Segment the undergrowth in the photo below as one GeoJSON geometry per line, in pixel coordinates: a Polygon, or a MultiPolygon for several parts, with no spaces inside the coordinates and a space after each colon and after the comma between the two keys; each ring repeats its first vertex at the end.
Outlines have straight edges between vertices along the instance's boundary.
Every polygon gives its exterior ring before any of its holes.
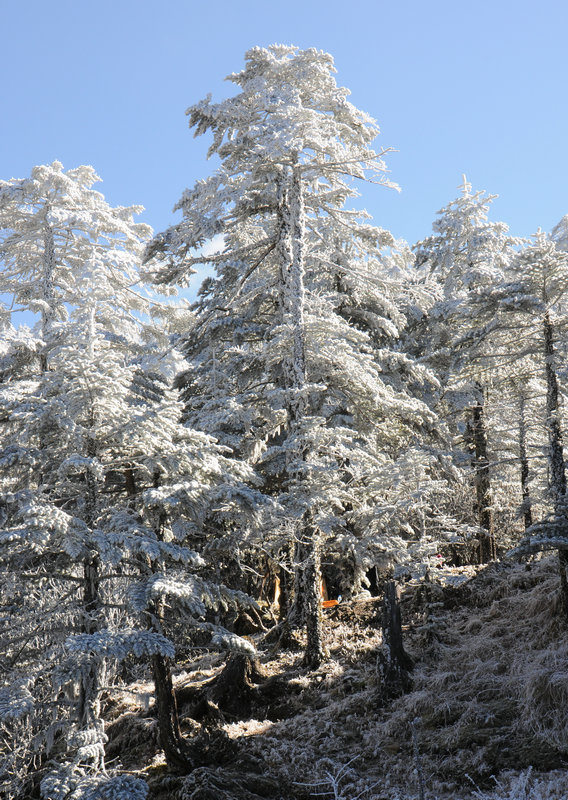
{"type": "MultiPolygon", "coordinates": [[[[253,694],[252,713],[240,719],[212,705],[200,725],[204,732],[217,730],[232,742],[240,756],[226,765],[211,763],[182,778],[169,775],[158,744],[152,706],[146,703],[152,685],[141,683],[118,690],[107,704],[110,768],[143,777],[150,784],[149,800],[430,800],[564,800],[568,795],[568,627],[559,604],[556,565],[551,558],[528,564],[493,564],[458,586],[409,582],[403,586],[402,607],[405,645],[415,662],[412,691],[386,706],[377,701],[376,655],[381,639],[379,628],[380,601],[375,598],[338,606],[325,614],[325,637],[330,659],[314,672],[301,667],[301,650],[275,650],[259,647],[264,681],[277,680],[270,692],[253,694]]],[[[186,735],[195,729],[191,708],[182,699],[203,690],[223,669],[223,657],[202,653],[200,658],[181,666],[176,678],[186,735]]]]}

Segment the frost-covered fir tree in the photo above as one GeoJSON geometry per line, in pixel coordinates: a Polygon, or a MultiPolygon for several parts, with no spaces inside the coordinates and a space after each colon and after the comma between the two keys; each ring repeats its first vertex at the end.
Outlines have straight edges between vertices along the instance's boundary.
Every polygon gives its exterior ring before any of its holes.
{"type": "Polygon", "coordinates": [[[43,725],[48,739],[67,727],[66,700],[49,698],[49,676],[58,672],[61,684],[77,679],[78,690],[72,714],[78,738],[75,749],[83,754],[73,768],[90,761],[96,772],[101,765],[103,738],[98,707],[102,664],[86,660],[78,671],[65,678],[64,641],[73,632],[93,633],[101,624],[100,552],[95,542],[97,521],[103,506],[104,471],[100,458],[102,428],[117,414],[125,418],[114,384],[125,377],[120,362],[133,339],[134,323],[130,313],[142,310],[141,301],[126,298],[147,226],[137,226],[131,218],[135,209],[111,209],[91,186],[98,178],[89,166],[65,173],[58,161],[51,165],[34,168],[31,178],[0,183],[1,260],[0,291],[12,299],[12,306],[40,315],[35,357],[29,360],[25,385],[11,371],[2,385],[1,402],[5,423],[1,461],[7,477],[3,487],[5,514],[1,543],[1,563],[4,578],[2,604],[9,611],[4,646],[11,669],[9,685],[2,692],[2,717],[16,719],[31,713],[34,717],[31,727],[36,736],[43,725]],[[113,313],[109,301],[115,297],[125,310],[113,313]],[[104,342],[104,332],[113,327],[114,343],[104,342]],[[50,706],[63,712],[50,721],[50,706]],[[100,412],[100,397],[105,396],[104,422],[100,412]]]}
{"type": "MultiPolygon", "coordinates": [[[[320,558],[324,540],[363,567],[361,539],[369,531],[368,518],[376,499],[368,483],[382,473],[382,489],[389,480],[387,465],[396,453],[435,419],[424,404],[410,396],[390,345],[401,324],[401,316],[381,278],[380,248],[393,242],[389,234],[369,224],[367,213],[353,210],[348,205],[357,195],[355,180],[366,178],[388,186],[382,154],[371,149],[378,130],[374,121],[349,103],[347,90],[336,85],[332,56],[316,50],[276,46],[248,51],[244,70],[228,77],[239,88],[236,95],[215,105],[209,97],[187,110],[196,136],[210,132],[214,138],[208,154],[220,157],[220,168],[181,197],[182,221],[155,238],[148,255],[159,255],[162,263],[153,278],[160,283],[185,283],[197,264],[213,265],[216,276],[204,282],[196,308],[196,325],[188,336],[185,352],[191,366],[184,379],[187,422],[212,433],[237,454],[249,460],[264,477],[266,488],[280,499],[295,531],[297,571],[296,606],[302,605],[308,633],[306,663],[316,666],[323,658],[320,617],[320,558]],[[222,252],[205,257],[196,250],[214,237],[222,237],[222,252]]],[[[404,545],[397,531],[365,543],[388,556],[404,545]]]]}
{"type": "MultiPolygon", "coordinates": [[[[462,525],[458,520],[451,520],[442,510],[443,506],[455,501],[455,482],[461,477],[452,463],[447,428],[439,419],[434,437],[404,436],[405,445],[401,447],[401,439],[393,438],[391,421],[388,417],[377,423],[377,449],[389,455],[382,468],[371,477],[365,489],[375,502],[366,506],[367,520],[358,522],[375,541],[382,541],[387,531],[399,531],[406,543],[397,557],[398,570],[406,574],[425,574],[431,559],[440,551],[441,545],[454,542],[461,533],[462,525]]],[[[430,275],[416,267],[414,256],[406,242],[398,241],[380,253],[379,266],[373,278],[372,286],[361,288],[355,280],[343,285],[344,298],[340,308],[341,315],[370,335],[381,369],[381,377],[392,388],[419,398],[433,409],[438,401],[441,385],[434,372],[410,354],[420,351],[413,336],[439,295],[439,287],[430,275]],[[386,314],[376,314],[376,308],[384,305],[390,302],[390,324],[386,314]]]]}
{"type": "MultiPolygon", "coordinates": [[[[124,277],[136,281],[132,257],[139,254],[142,241],[150,235],[150,227],[133,221],[133,215],[141,211],[142,207],[109,207],[101,193],[91,188],[99,179],[91,166],[82,166],[65,172],[60,162],[33,168],[30,179],[0,181],[0,229],[3,233],[0,248],[2,263],[2,292],[12,297],[15,306],[41,314],[40,332],[47,345],[48,337],[54,345],[54,326],[67,318],[66,304],[73,301],[77,282],[83,280],[84,265],[104,258],[108,266],[106,279],[116,287],[118,304],[128,292],[124,277]]],[[[126,307],[142,311],[143,302],[132,295],[126,307]]]]}
{"type": "Polygon", "coordinates": [[[564,604],[568,614],[568,581],[566,573],[568,562],[568,548],[566,498],[566,478],[561,411],[561,388],[559,379],[562,372],[558,351],[564,340],[567,326],[566,305],[566,293],[568,286],[568,254],[558,248],[552,239],[539,230],[531,242],[519,253],[510,270],[511,280],[485,295],[486,313],[493,320],[487,327],[489,332],[505,330],[509,333],[508,339],[509,349],[515,353],[517,360],[529,360],[540,369],[546,393],[544,427],[546,431],[549,499],[554,511],[550,517],[534,523],[527,531],[528,535],[518,550],[524,553],[550,549],[559,549],[561,577],[564,604]]]}
{"type": "MultiPolygon", "coordinates": [[[[104,765],[104,731],[99,708],[106,666],[131,654],[151,660],[156,687],[160,734],[170,762],[182,752],[168,665],[174,649],[160,628],[164,598],[176,596],[187,611],[188,624],[207,625],[207,609],[249,601],[186,571],[202,562],[185,544],[189,534],[206,526],[209,509],[216,508],[217,525],[255,515],[254,491],[240,488],[239,477],[250,479],[249,470],[230,461],[209,437],[180,426],[181,406],[169,384],[176,371],[175,356],[160,350],[150,322],[141,322],[140,315],[148,311],[148,301],[134,290],[141,250],[149,230],[134,225],[131,210],[111,208],[90,186],[95,176],[90,167],[66,172],[57,164],[35,169],[31,181],[11,181],[2,185],[2,292],[17,296],[16,274],[29,282],[28,295],[18,295],[20,305],[40,312],[38,359],[28,341],[27,380],[13,380],[14,370],[0,386],[0,404],[5,431],[0,459],[5,474],[0,555],[3,618],[2,651],[6,656],[8,681],[0,693],[1,718],[23,726],[41,753],[55,738],[67,735],[67,760],[44,780],[42,791],[49,799],[98,790],[109,781],[104,765]],[[48,289],[38,301],[34,294],[48,271],[48,289]]],[[[136,797],[144,794],[144,784],[125,777],[118,779],[120,791],[136,797]]],[[[244,647],[239,639],[212,628],[219,641],[244,647]]],[[[24,336],[12,336],[11,353],[24,336]]],[[[21,754],[23,770],[30,751],[21,754]]]]}
{"type": "Polygon", "coordinates": [[[568,215],[565,215],[554,227],[551,232],[550,237],[555,243],[557,248],[564,251],[568,251],[568,215]]]}
{"type": "Polygon", "coordinates": [[[445,402],[449,405],[449,416],[454,416],[459,409],[468,411],[467,421],[460,424],[464,445],[469,451],[475,482],[475,510],[480,533],[479,560],[483,563],[495,557],[496,551],[493,518],[493,496],[490,477],[486,414],[487,385],[485,367],[478,350],[474,368],[468,356],[469,334],[477,325],[470,303],[471,296],[483,288],[500,284],[505,278],[506,270],[515,254],[514,247],[519,242],[508,235],[508,227],[503,223],[489,222],[488,217],[489,207],[495,196],[488,196],[482,191],[473,192],[464,175],[460,196],[438,212],[438,217],[433,224],[434,234],[414,246],[417,266],[426,271],[438,282],[442,297],[430,307],[417,337],[420,341],[419,347],[426,356],[428,362],[436,371],[444,387],[445,402]]]}

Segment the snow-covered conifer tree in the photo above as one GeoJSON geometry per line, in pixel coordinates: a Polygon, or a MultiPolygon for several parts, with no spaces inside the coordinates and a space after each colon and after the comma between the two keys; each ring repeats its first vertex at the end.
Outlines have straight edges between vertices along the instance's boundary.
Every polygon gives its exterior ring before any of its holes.
{"type": "MultiPolygon", "coordinates": [[[[2,567],[7,578],[3,603],[14,610],[5,645],[13,669],[11,679],[25,682],[30,700],[38,698],[36,724],[46,724],[45,672],[59,673],[62,681],[79,679],[74,713],[80,761],[91,762],[96,771],[102,765],[103,737],[98,711],[102,664],[95,659],[84,660],[78,671],[66,678],[62,666],[65,638],[75,631],[90,635],[101,627],[104,599],[100,577],[100,548],[96,542],[98,519],[106,504],[104,456],[106,429],[126,417],[118,387],[126,381],[125,358],[137,335],[133,313],[143,311],[144,301],[128,289],[136,274],[135,265],[149,227],[134,224],[132,214],[141,209],[111,209],[100,193],[90,189],[98,177],[90,166],[64,172],[60,162],[34,169],[31,178],[0,183],[0,222],[1,292],[12,298],[12,306],[39,315],[39,343],[32,349],[39,357],[29,365],[26,385],[10,376],[2,385],[1,403],[7,424],[1,458],[9,477],[4,498],[6,517],[1,537],[2,567]]],[[[4,691],[3,716],[16,718],[31,708],[13,708],[16,695],[9,686],[4,691]]],[[[54,708],[62,709],[65,703],[55,701],[54,708]]]]}
{"type": "Polygon", "coordinates": [[[544,427],[546,431],[549,498],[554,511],[550,518],[536,522],[528,529],[528,537],[520,546],[521,552],[535,552],[539,550],[558,549],[560,558],[560,571],[564,604],[568,614],[568,600],[566,514],[566,475],[561,414],[561,397],[559,377],[561,370],[558,357],[558,347],[565,338],[567,319],[565,311],[566,292],[568,285],[568,254],[557,247],[553,239],[539,230],[531,243],[521,251],[511,267],[511,281],[486,294],[487,313],[494,317],[488,331],[507,327],[509,332],[509,346],[519,359],[529,358],[540,367],[546,394],[544,427]]]}
{"type": "Polygon", "coordinates": [[[493,501],[490,477],[486,414],[487,383],[478,357],[473,368],[467,354],[468,332],[477,325],[469,303],[471,295],[481,289],[499,284],[504,280],[507,267],[514,255],[517,241],[508,235],[507,225],[488,221],[489,207],[494,198],[481,191],[473,192],[464,175],[460,196],[438,212],[438,217],[433,224],[434,234],[414,246],[417,267],[428,270],[440,285],[442,296],[430,309],[424,321],[420,338],[422,351],[442,382],[446,401],[454,405],[454,414],[459,406],[469,409],[467,425],[463,433],[470,450],[475,479],[475,507],[480,533],[479,560],[485,562],[495,557],[496,547],[492,514],[493,501]]]}
{"type": "MultiPolygon", "coordinates": [[[[28,355],[27,382],[7,380],[0,385],[0,404],[6,430],[0,460],[6,473],[3,529],[0,533],[0,561],[5,619],[2,648],[8,660],[9,683],[1,691],[0,713],[4,719],[17,720],[31,715],[30,731],[48,744],[55,734],[66,732],[71,758],[43,781],[45,797],[61,797],[84,780],[107,781],[104,765],[104,733],[99,707],[106,663],[133,654],[151,659],[156,686],[160,734],[171,762],[183,745],[169,736],[175,721],[168,661],[174,649],[160,628],[162,598],[172,595],[188,608],[188,622],[205,625],[207,609],[249,601],[185,571],[202,561],[184,545],[192,529],[202,530],[213,506],[218,521],[251,518],[257,512],[254,491],[241,487],[240,477],[251,478],[249,469],[231,462],[211,438],[180,425],[181,405],[170,385],[177,369],[175,353],[157,347],[161,336],[141,315],[149,311],[149,301],[135,290],[141,250],[150,229],[132,222],[133,209],[112,209],[90,185],[96,176],[90,167],[64,172],[59,164],[34,169],[31,180],[3,183],[2,256],[6,271],[0,274],[0,285],[30,311],[40,311],[38,359],[28,355]],[[70,704],[62,687],[77,686],[70,704]],[[16,276],[29,286],[23,294],[16,276]],[[50,697],[50,681],[57,692],[50,697]]],[[[132,796],[142,796],[140,782],[131,781],[132,796]]],[[[223,640],[222,629],[213,632],[223,640]]]]}
{"type": "MultiPolygon", "coordinates": [[[[384,377],[397,371],[388,360],[396,358],[390,349],[378,350],[373,337],[386,342],[396,338],[402,319],[390,295],[382,295],[380,248],[393,243],[390,234],[369,224],[367,213],[350,209],[347,203],[357,196],[355,181],[366,178],[388,186],[382,154],[370,147],[379,130],[373,120],[348,102],[348,91],[335,84],[332,56],[316,50],[276,46],[248,51],[244,70],[228,77],[238,88],[237,95],[214,105],[209,97],[187,110],[196,135],[212,132],[213,140],[209,153],[220,157],[220,168],[181,197],[182,221],[155,238],[148,255],[160,255],[161,266],[153,275],[158,283],[184,283],[198,263],[214,265],[216,276],[204,282],[196,309],[196,324],[188,337],[185,351],[191,366],[184,381],[187,423],[209,431],[262,472],[267,490],[279,497],[295,527],[299,565],[296,602],[303,604],[308,633],[307,663],[317,665],[323,657],[319,616],[320,555],[323,538],[334,539],[347,557],[360,539],[362,521],[375,499],[367,487],[398,449],[435,420],[425,405],[408,394],[402,380],[396,385],[384,377]],[[196,249],[216,236],[223,238],[222,252],[204,258],[196,249]]],[[[376,550],[390,555],[403,544],[394,531],[373,542],[376,550]]]]}

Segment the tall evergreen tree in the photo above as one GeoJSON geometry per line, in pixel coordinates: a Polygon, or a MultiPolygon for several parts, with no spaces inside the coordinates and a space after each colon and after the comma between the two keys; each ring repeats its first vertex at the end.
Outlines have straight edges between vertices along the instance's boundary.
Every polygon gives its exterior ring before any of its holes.
{"type": "Polygon", "coordinates": [[[511,267],[511,281],[488,293],[485,297],[487,315],[501,315],[496,324],[495,318],[489,328],[499,328],[499,320],[509,320],[508,330],[514,332],[509,345],[515,348],[518,359],[530,356],[540,368],[546,393],[544,426],[546,430],[549,502],[553,509],[551,516],[535,523],[527,530],[527,537],[520,545],[520,552],[537,552],[541,550],[558,549],[563,600],[568,615],[568,539],[566,535],[566,474],[561,413],[561,397],[559,376],[561,371],[558,356],[558,345],[564,340],[567,321],[565,310],[566,291],[568,286],[568,254],[558,248],[552,239],[539,230],[531,243],[522,250],[511,267]]]}
{"type": "MultiPolygon", "coordinates": [[[[203,563],[185,544],[193,529],[203,530],[214,506],[218,526],[238,519],[245,528],[258,509],[254,491],[241,486],[240,478],[251,480],[250,470],[229,460],[211,438],[180,425],[181,406],[168,381],[176,373],[175,357],[157,346],[160,337],[140,315],[149,310],[149,302],[134,290],[145,229],[134,226],[131,209],[112,210],[87,184],[95,175],[90,167],[66,172],[57,164],[34,170],[32,179],[2,185],[3,228],[1,249],[6,269],[0,275],[0,286],[31,311],[40,311],[38,358],[28,357],[27,380],[7,380],[0,384],[0,406],[6,427],[0,461],[6,472],[3,529],[0,533],[0,564],[5,615],[2,646],[8,662],[8,683],[0,693],[0,716],[14,721],[32,714],[31,732],[36,737],[67,733],[71,759],[45,778],[42,789],[46,797],[61,797],[84,782],[106,782],[100,700],[106,663],[133,654],[151,660],[156,687],[161,740],[170,762],[178,766],[184,754],[177,721],[168,663],[175,651],[160,627],[164,597],[174,596],[186,607],[188,624],[207,624],[207,610],[250,601],[186,571],[203,563]],[[62,692],[53,702],[46,695],[49,679],[59,688],[70,682],[79,688],[71,704],[62,692]],[[29,283],[27,293],[21,293],[17,275],[29,283]],[[42,289],[47,269],[49,293],[42,289]]],[[[120,777],[118,785],[136,797],[146,792],[142,783],[120,777]]],[[[241,640],[211,626],[212,634],[234,646],[251,650],[241,640]]]]}
{"type": "MultiPolygon", "coordinates": [[[[210,151],[222,160],[214,174],[185,193],[179,204],[184,219],[154,240],[148,255],[160,254],[162,266],[153,277],[159,283],[184,283],[199,262],[214,265],[217,275],[204,283],[196,310],[196,323],[184,349],[191,366],[184,380],[187,422],[214,434],[237,454],[249,459],[264,476],[266,487],[282,501],[295,530],[298,571],[296,602],[303,606],[308,635],[306,662],[315,667],[323,658],[320,615],[320,556],[323,538],[335,538],[348,552],[360,539],[359,522],[377,498],[366,487],[398,450],[435,419],[424,404],[410,395],[403,380],[388,380],[396,371],[396,356],[388,346],[402,321],[391,296],[381,294],[379,249],[393,242],[389,234],[369,224],[367,214],[345,207],[356,195],[355,180],[370,179],[388,186],[382,154],[370,149],[379,128],[347,100],[348,90],[336,86],[332,57],[320,51],[276,46],[248,51],[244,70],[228,78],[238,86],[237,95],[215,105],[208,98],[187,111],[196,134],[213,133],[210,151]],[[223,252],[207,257],[193,251],[215,236],[223,236],[223,252]],[[386,345],[381,351],[374,346],[375,333],[386,345]]],[[[402,541],[386,532],[376,549],[392,554],[402,541]]]]}
{"type": "Polygon", "coordinates": [[[467,424],[463,433],[469,451],[474,475],[476,515],[480,532],[478,560],[483,563],[497,556],[492,509],[493,504],[487,435],[486,406],[487,387],[481,370],[472,369],[467,356],[467,333],[476,326],[469,302],[472,293],[502,282],[508,265],[515,254],[514,247],[518,242],[508,235],[505,223],[495,223],[488,220],[489,207],[494,198],[481,191],[472,193],[471,186],[464,177],[460,196],[438,212],[438,218],[433,225],[434,234],[414,246],[417,266],[428,270],[439,283],[442,296],[430,309],[422,330],[422,348],[445,388],[446,401],[455,405],[454,412],[464,405],[469,408],[467,424]]]}

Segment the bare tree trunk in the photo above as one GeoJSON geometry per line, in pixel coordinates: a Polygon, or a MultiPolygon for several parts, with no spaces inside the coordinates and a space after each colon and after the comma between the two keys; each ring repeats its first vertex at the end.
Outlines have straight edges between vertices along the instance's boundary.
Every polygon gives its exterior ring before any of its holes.
{"type": "Polygon", "coordinates": [[[292,572],[294,559],[294,548],[289,542],[279,553],[277,578],[278,584],[278,594],[277,599],[278,619],[281,624],[288,618],[291,610],[293,591],[293,576],[292,572]]]}
{"type": "MultiPolygon", "coordinates": [[[[187,773],[194,766],[189,746],[181,732],[178,707],[173,685],[171,666],[171,659],[161,654],[157,653],[151,657],[151,669],[155,690],[155,694],[159,741],[165,755],[168,766],[174,772],[187,773]]],[[[148,608],[147,612],[150,629],[162,633],[163,602],[155,601],[148,608]]]]}
{"type": "Polygon", "coordinates": [[[298,621],[306,625],[307,640],[304,664],[313,669],[318,668],[325,658],[325,649],[323,645],[323,631],[321,585],[321,538],[317,527],[312,524],[309,512],[305,516],[300,538],[295,551],[296,568],[295,597],[293,614],[298,621]]]}
{"type": "Polygon", "coordinates": [[[526,399],[523,391],[521,388],[518,395],[519,405],[519,446],[520,472],[522,496],[522,506],[524,521],[525,531],[532,525],[533,521],[531,503],[529,479],[529,464],[527,452],[527,436],[526,413],[526,399]]]}
{"type": "MultiPolygon", "coordinates": [[[[158,724],[159,740],[164,752],[168,766],[174,772],[188,772],[193,766],[189,751],[189,747],[181,732],[178,707],[173,686],[171,667],[171,659],[158,653],[151,657],[151,670],[154,683],[158,724]]],[[[147,610],[147,616],[149,628],[159,633],[163,633],[162,627],[163,615],[163,601],[155,600],[149,606],[147,610]]],[[[160,512],[155,523],[156,535],[162,542],[166,521],[165,514],[160,512]]],[[[161,485],[160,475],[157,471],[152,478],[155,489],[161,485]]],[[[153,570],[148,562],[148,572],[153,570]]]]}
{"type": "Polygon", "coordinates": [[[325,649],[323,643],[323,636],[321,590],[321,538],[319,532],[315,526],[309,525],[306,530],[306,534],[310,535],[308,559],[305,569],[305,607],[307,642],[304,664],[312,669],[318,668],[325,658],[325,649]]]}
{"type": "MultiPolygon", "coordinates": [[[[305,353],[305,297],[304,280],[305,216],[302,181],[298,168],[287,171],[282,177],[279,195],[279,214],[280,298],[283,321],[290,323],[292,330],[292,351],[285,364],[285,378],[289,392],[288,408],[291,438],[295,440],[293,450],[287,465],[287,478],[288,490],[295,491],[306,499],[307,503],[311,471],[309,463],[310,454],[302,433],[303,424],[309,415],[305,353]]],[[[314,669],[325,659],[322,635],[320,583],[321,577],[320,561],[321,535],[313,523],[311,511],[307,508],[300,526],[299,537],[305,550],[302,558],[297,559],[296,610],[301,609],[302,622],[306,623],[307,641],[305,662],[314,669]]]]}
{"type": "Polygon", "coordinates": [[[478,518],[478,523],[482,531],[480,536],[479,555],[479,563],[487,563],[496,558],[496,548],[491,507],[492,503],[492,498],[487,447],[487,438],[484,414],[482,387],[478,386],[480,398],[473,408],[473,422],[472,429],[475,454],[474,466],[475,470],[476,506],[478,518]]]}
{"type": "Polygon", "coordinates": [[[132,468],[126,468],[124,472],[125,483],[125,487],[126,493],[129,499],[129,506],[133,503],[136,497],[137,493],[137,489],[134,471],[132,468]]]}
{"type": "Polygon", "coordinates": [[[554,504],[557,509],[564,506],[566,491],[566,477],[563,453],[563,445],[559,417],[559,395],[554,354],[553,328],[548,311],[544,318],[545,370],[547,391],[546,406],[546,420],[549,448],[550,487],[554,504]]]}
{"type": "Polygon", "coordinates": [[[188,745],[185,741],[180,728],[178,707],[173,687],[170,662],[168,658],[157,653],[151,659],[151,667],[155,690],[159,737],[160,744],[164,751],[168,766],[172,771],[186,773],[194,766],[190,757],[188,745]]]}
{"type": "MultiPolygon", "coordinates": [[[[82,631],[89,634],[95,633],[100,627],[100,562],[97,552],[92,552],[83,562],[83,616],[82,631]]],[[[82,674],[79,702],[79,722],[84,727],[92,727],[94,723],[100,716],[100,687],[102,683],[104,667],[101,661],[93,658],[91,662],[82,674]]],[[[89,466],[85,474],[85,521],[91,530],[96,521],[98,500],[98,483],[89,466]]],[[[89,435],[86,448],[86,452],[89,457],[94,457],[96,453],[96,443],[94,437],[89,435]]],[[[91,430],[94,423],[91,411],[91,430]]]]}
{"type": "MultiPolygon", "coordinates": [[[[55,315],[53,306],[55,302],[54,287],[54,273],[56,264],[55,255],[55,243],[52,229],[46,219],[43,230],[44,234],[43,268],[42,285],[42,298],[46,304],[46,308],[42,309],[42,337],[44,342],[44,346],[40,356],[40,368],[42,372],[47,372],[47,358],[46,345],[55,315]]],[[[50,208],[46,207],[46,214],[50,208]]]]}
{"type": "Polygon", "coordinates": [[[397,587],[395,581],[390,581],[386,584],[382,609],[381,622],[383,641],[379,649],[377,661],[377,669],[379,684],[379,695],[381,703],[397,697],[410,690],[411,685],[410,672],[413,666],[413,661],[404,649],[403,643],[400,605],[397,587]]]}
{"type": "MultiPolygon", "coordinates": [[[[103,665],[98,660],[92,659],[90,663],[85,669],[81,677],[78,711],[79,724],[83,727],[88,728],[93,727],[95,720],[100,719],[100,690],[103,665]]],[[[100,607],[99,592],[99,570],[100,564],[97,555],[87,558],[83,563],[83,622],[81,628],[84,633],[93,634],[98,628],[98,615],[100,607]]]]}
{"type": "MultiPolygon", "coordinates": [[[[547,390],[546,407],[546,421],[548,434],[549,452],[550,486],[556,517],[565,518],[567,523],[566,491],[567,485],[563,449],[562,435],[559,418],[558,387],[554,351],[554,333],[548,310],[544,317],[543,324],[545,359],[545,370],[547,390]]],[[[568,618],[568,550],[559,547],[558,556],[562,602],[565,614],[568,618]]]]}
{"type": "Polygon", "coordinates": [[[287,617],[290,611],[290,575],[286,569],[281,566],[278,573],[278,584],[279,588],[277,605],[278,609],[278,620],[282,623],[287,617]]]}

